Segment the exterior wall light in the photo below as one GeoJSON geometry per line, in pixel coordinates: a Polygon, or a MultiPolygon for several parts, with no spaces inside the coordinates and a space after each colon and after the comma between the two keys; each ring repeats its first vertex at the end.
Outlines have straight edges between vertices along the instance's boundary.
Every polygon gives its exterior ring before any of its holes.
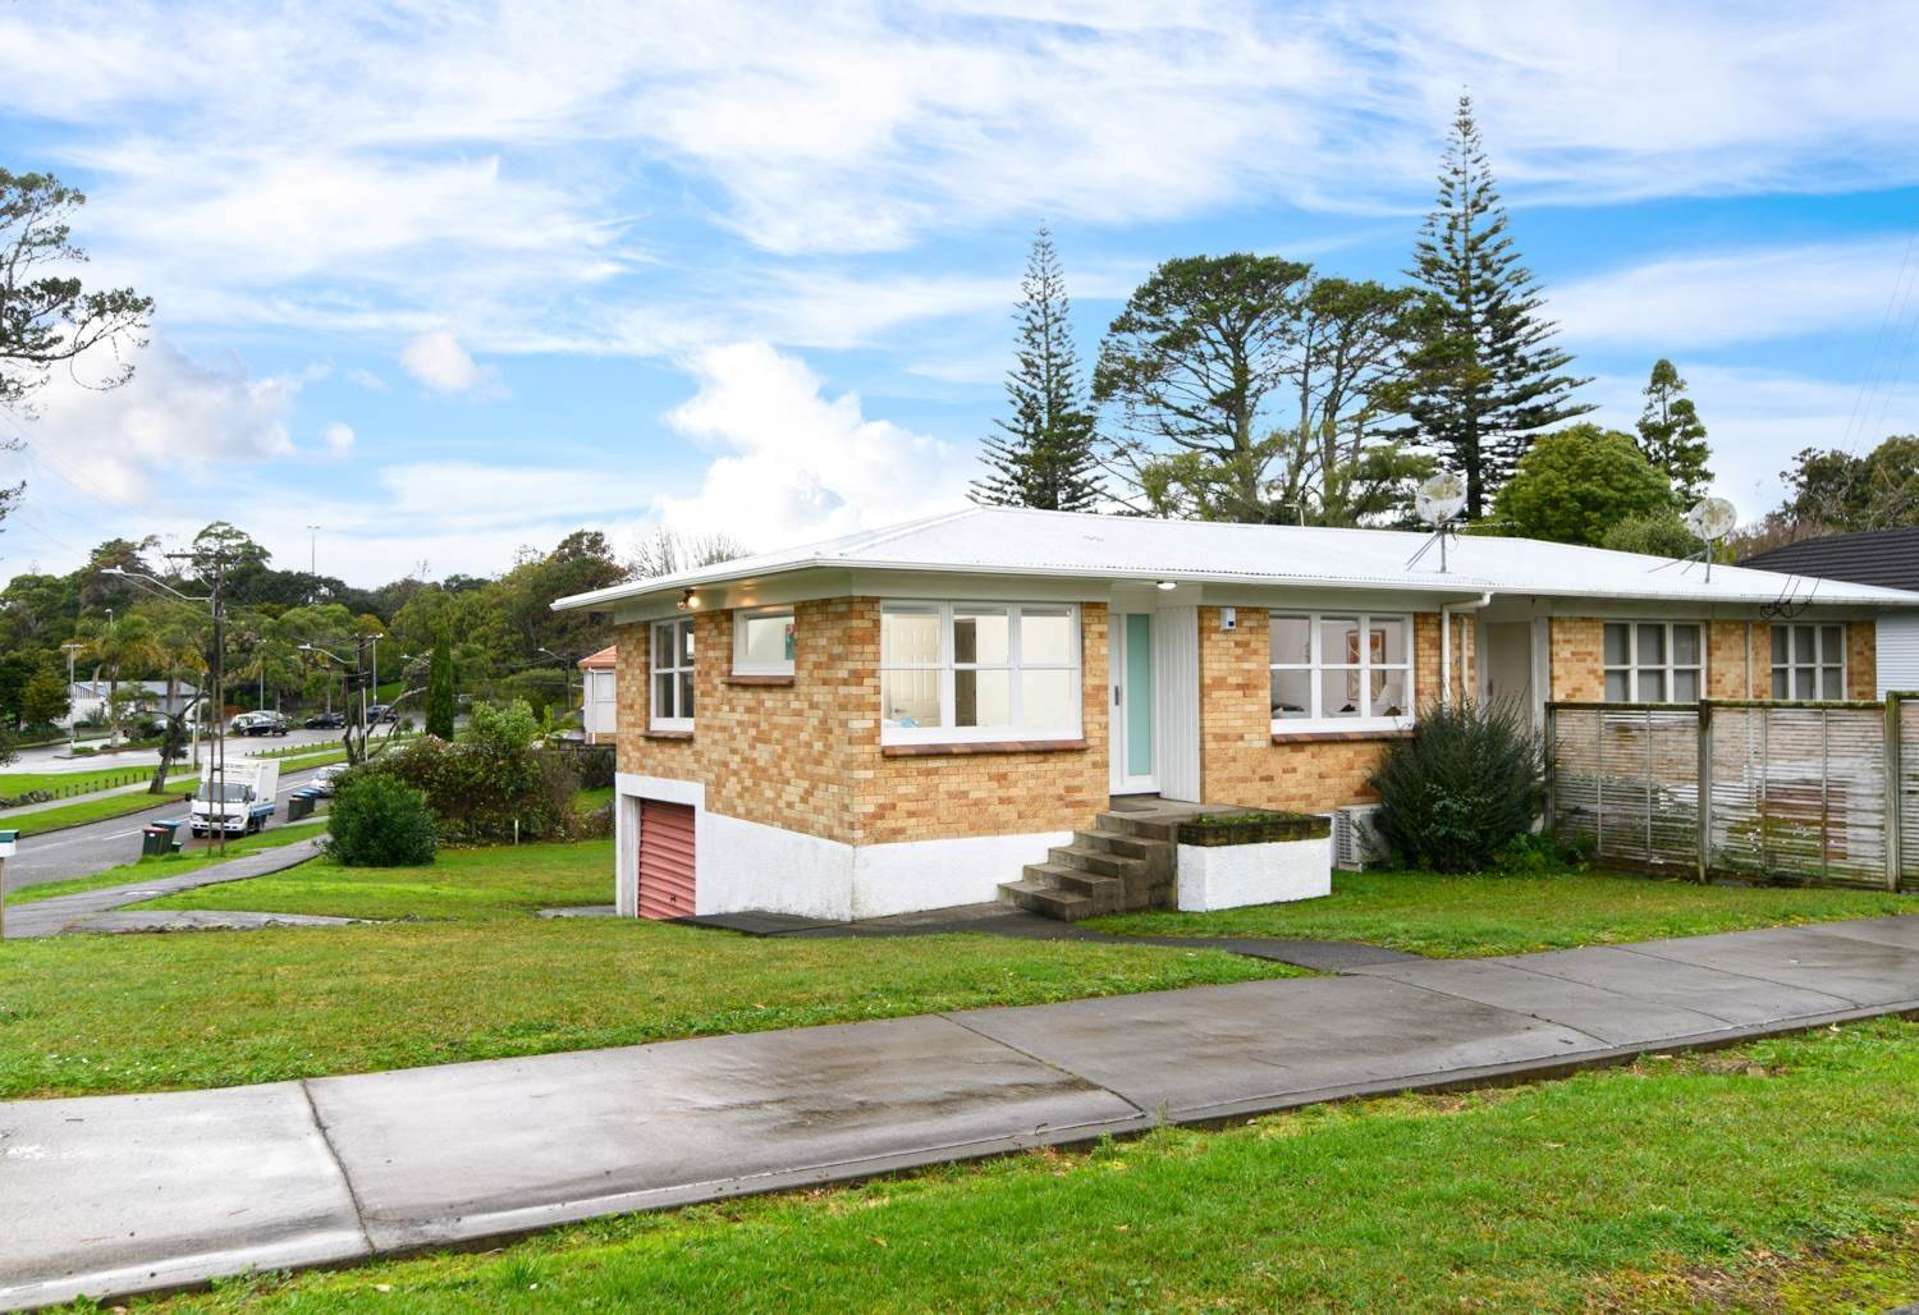
{"type": "Polygon", "coordinates": [[[1156,585],[1157,589],[1164,591],[1172,591],[1177,589],[1178,585],[1176,581],[1170,580],[1159,580],[1156,585]]]}
{"type": "Polygon", "coordinates": [[[686,588],[678,604],[679,610],[697,610],[701,604],[694,588],[686,588]]]}

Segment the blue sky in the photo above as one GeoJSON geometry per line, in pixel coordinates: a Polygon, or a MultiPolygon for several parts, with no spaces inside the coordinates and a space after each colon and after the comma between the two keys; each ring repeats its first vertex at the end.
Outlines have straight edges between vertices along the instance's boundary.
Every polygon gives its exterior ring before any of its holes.
{"type": "Polygon", "coordinates": [[[1905,5],[1152,3],[1136,0],[750,6],[746,4],[37,4],[0,9],[0,165],[54,171],[90,194],[77,236],[94,254],[88,279],[137,285],[160,305],[134,384],[106,394],[58,377],[0,478],[29,480],[28,500],[0,533],[0,573],[69,568],[109,535],[184,536],[216,516],[247,526],[289,566],[316,547],[320,568],[367,585],[410,571],[488,573],[584,524],[627,544],[660,522],[768,548],[949,507],[962,497],[1000,397],[1018,276],[1034,225],[1051,224],[1069,276],[1083,356],[1143,273],[1168,256],[1252,248],[1312,261],[1324,272],[1395,279],[1405,267],[1458,90],[1471,88],[1520,243],[1605,420],[1628,426],[1653,359],[1678,361],[1711,430],[1719,491],[1753,516],[1778,500],[1776,472],[1804,445],[1856,448],[1919,426],[1919,42],[1905,5]]]}

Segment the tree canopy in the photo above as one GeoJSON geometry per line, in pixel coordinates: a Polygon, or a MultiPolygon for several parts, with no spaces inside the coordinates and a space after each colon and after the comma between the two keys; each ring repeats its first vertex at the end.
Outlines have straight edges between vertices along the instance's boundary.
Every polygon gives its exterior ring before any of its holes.
{"type": "Polygon", "coordinates": [[[1672,511],[1672,501],[1666,478],[1646,461],[1631,435],[1581,422],[1539,438],[1521,460],[1513,477],[1500,491],[1495,508],[1496,527],[1499,533],[1595,547],[1620,523],[1672,511]]]}

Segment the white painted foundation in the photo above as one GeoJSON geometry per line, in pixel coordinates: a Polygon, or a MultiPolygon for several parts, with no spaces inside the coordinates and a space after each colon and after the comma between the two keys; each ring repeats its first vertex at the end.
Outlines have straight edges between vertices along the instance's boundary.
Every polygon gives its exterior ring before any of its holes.
{"type": "Polygon", "coordinates": [[[617,775],[615,904],[622,915],[636,916],[639,798],[690,804],[695,810],[695,912],[700,915],[756,910],[832,920],[849,920],[996,900],[1000,883],[1018,880],[1025,864],[1043,861],[1049,847],[1070,843],[1069,831],[987,836],[856,846],[714,812],[705,807],[703,783],[622,773],[617,775]]]}
{"type": "Polygon", "coordinates": [[[1240,845],[1205,846],[1179,845],[1177,851],[1177,907],[1183,911],[1201,911],[1317,898],[1331,894],[1331,837],[1240,845]]]}

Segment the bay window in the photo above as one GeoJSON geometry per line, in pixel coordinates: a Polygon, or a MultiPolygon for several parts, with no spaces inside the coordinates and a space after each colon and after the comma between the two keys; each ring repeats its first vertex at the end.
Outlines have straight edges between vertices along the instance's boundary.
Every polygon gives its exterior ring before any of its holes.
{"type": "Polygon", "coordinates": [[[694,723],[694,631],[691,617],[653,623],[651,630],[650,656],[651,669],[650,728],[661,731],[692,731],[694,723]]]}
{"type": "Polygon", "coordinates": [[[1839,624],[1776,624],[1771,627],[1771,696],[1775,699],[1836,700],[1845,698],[1845,627],[1839,624]]]}
{"type": "Polygon", "coordinates": [[[1702,624],[1679,622],[1607,622],[1603,631],[1604,702],[1689,703],[1704,697],[1704,637],[1702,624]]]}
{"type": "Polygon", "coordinates": [[[1270,617],[1270,702],[1274,731],[1401,729],[1412,724],[1414,703],[1411,620],[1403,615],[1274,612],[1270,617]]]}
{"type": "Polygon", "coordinates": [[[882,604],[880,667],[883,743],[1018,739],[1076,739],[1081,735],[1079,609],[1068,604],[1033,604],[900,602],[882,604]]]}

